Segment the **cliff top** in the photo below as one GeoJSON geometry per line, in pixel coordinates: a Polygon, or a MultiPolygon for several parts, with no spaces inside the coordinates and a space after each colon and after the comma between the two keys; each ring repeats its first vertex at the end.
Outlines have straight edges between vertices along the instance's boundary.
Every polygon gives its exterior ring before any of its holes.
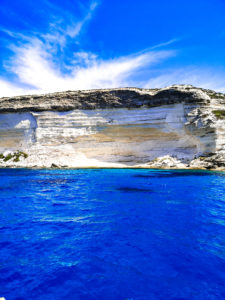
{"type": "Polygon", "coordinates": [[[125,88],[103,89],[69,91],[37,95],[30,95],[11,97],[6,97],[0,98],[0,113],[9,112],[43,111],[67,111],[77,109],[98,109],[121,108],[127,108],[150,107],[184,102],[187,103],[201,103],[210,104],[211,100],[214,100],[221,104],[225,104],[225,94],[215,92],[215,91],[194,87],[190,85],[175,85],[164,88],[158,89],[125,88]]]}

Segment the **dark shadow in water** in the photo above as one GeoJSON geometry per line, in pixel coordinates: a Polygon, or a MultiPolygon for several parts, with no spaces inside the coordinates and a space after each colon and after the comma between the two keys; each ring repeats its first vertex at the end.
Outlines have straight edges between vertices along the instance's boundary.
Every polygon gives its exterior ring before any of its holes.
{"type": "Polygon", "coordinates": [[[150,189],[141,188],[131,187],[120,187],[116,189],[119,191],[124,192],[144,192],[151,193],[154,191],[150,189]]]}
{"type": "Polygon", "coordinates": [[[181,171],[171,172],[164,171],[160,172],[150,172],[146,174],[136,174],[132,176],[135,178],[168,178],[192,176],[218,176],[225,177],[225,174],[221,173],[217,173],[205,171],[185,171],[179,172],[181,171]]]}
{"type": "Polygon", "coordinates": [[[155,175],[145,174],[137,174],[132,177],[137,178],[146,178],[155,177],[155,175]]]}
{"type": "Polygon", "coordinates": [[[54,202],[56,203],[52,203],[52,206],[66,206],[67,204],[66,203],[62,203],[56,202],[58,203],[54,202]]]}

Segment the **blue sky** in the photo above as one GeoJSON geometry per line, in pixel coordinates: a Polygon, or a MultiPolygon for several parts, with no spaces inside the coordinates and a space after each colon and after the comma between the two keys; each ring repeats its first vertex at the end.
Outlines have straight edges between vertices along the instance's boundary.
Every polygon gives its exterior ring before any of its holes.
{"type": "Polygon", "coordinates": [[[0,0],[0,96],[5,96],[34,93],[41,93],[68,90],[133,86],[149,88],[162,87],[174,84],[184,83],[225,92],[225,0],[138,0],[99,0],[93,1],[83,0],[79,1],[71,0],[41,0],[37,1],[19,0],[14,1],[0,0]]]}

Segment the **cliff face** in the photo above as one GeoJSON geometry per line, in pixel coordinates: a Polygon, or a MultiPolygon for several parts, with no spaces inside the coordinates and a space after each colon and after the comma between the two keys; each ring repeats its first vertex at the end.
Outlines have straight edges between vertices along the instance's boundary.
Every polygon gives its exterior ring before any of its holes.
{"type": "Polygon", "coordinates": [[[131,88],[66,92],[45,95],[27,96],[0,99],[0,166],[37,167],[133,167],[172,167],[183,168],[187,167],[214,168],[225,168],[225,95],[208,90],[198,89],[191,86],[173,86],[163,89],[148,90],[131,88]]]}

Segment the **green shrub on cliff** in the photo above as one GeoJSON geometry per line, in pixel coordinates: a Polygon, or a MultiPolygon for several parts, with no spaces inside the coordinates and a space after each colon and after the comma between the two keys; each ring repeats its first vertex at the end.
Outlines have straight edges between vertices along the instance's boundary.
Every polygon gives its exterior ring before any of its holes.
{"type": "Polygon", "coordinates": [[[28,156],[28,154],[24,152],[20,151],[18,151],[12,154],[10,153],[5,156],[3,155],[5,154],[0,154],[0,159],[4,161],[5,162],[10,161],[8,160],[13,159],[13,162],[19,162],[21,157],[23,157],[25,160],[28,156]]]}
{"type": "Polygon", "coordinates": [[[8,154],[8,155],[4,157],[4,162],[6,162],[12,158],[13,158],[13,155],[12,154],[8,154]]]}
{"type": "Polygon", "coordinates": [[[28,154],[24,152],[21,151],[19,152],[21,156],[22,156],[26,159],[28,156],[28,154]]]}
{"type": "Polygon", "coordinates": [[[225,117],[225,110],[216,110],[212,111],[213,113],[217,118],[218,119],[224,119],[225,117]]]}
{"type": "Polygon", "coordinates": [[[13,161],[16,162],[20,161],[20,157],[22,157],[22,156],[26,159],[28,156],[29,155],[21,151],[17,151],[19,152],[14,153],[14,157],[15,157],[13,161]]]}

